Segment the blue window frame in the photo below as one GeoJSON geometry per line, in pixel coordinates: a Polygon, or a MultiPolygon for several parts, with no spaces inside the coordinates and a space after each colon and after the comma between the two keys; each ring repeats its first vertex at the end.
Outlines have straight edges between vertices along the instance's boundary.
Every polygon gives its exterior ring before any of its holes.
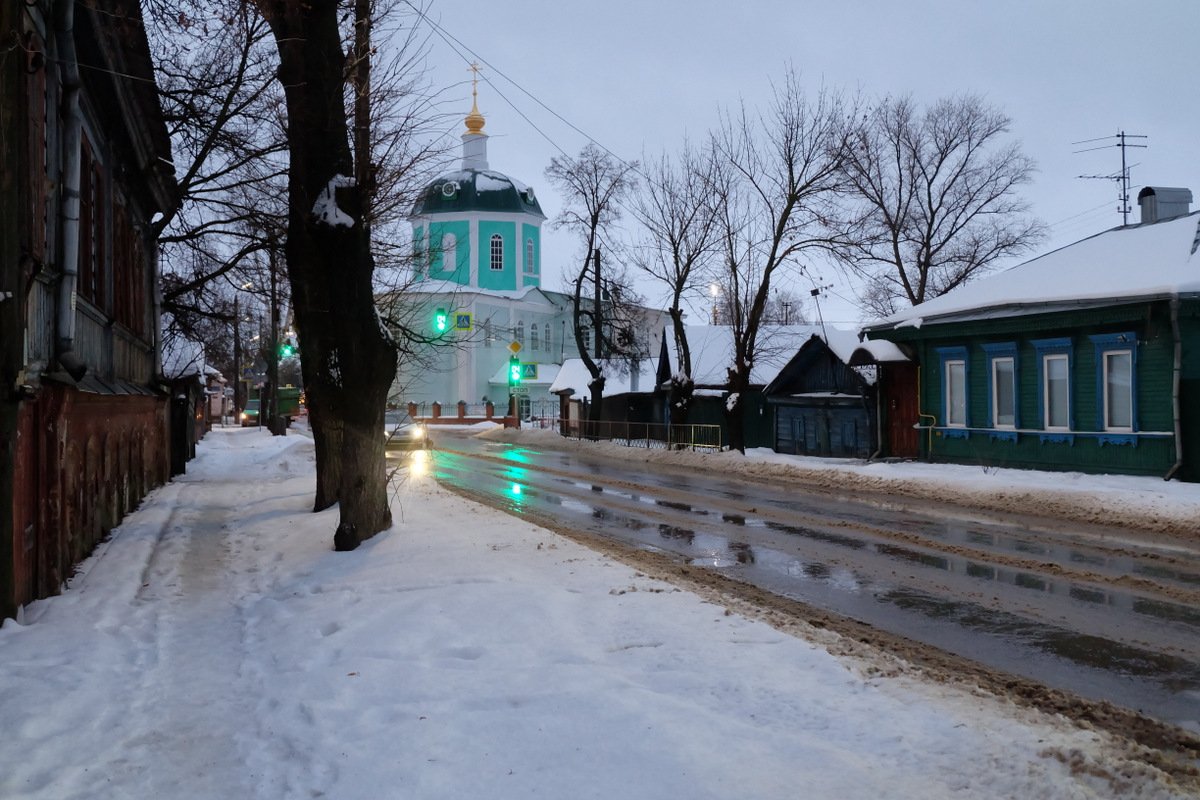
{"type": "Polygon", "coordinates": [[[1018,349],[1014,342],[982,344],[986,357],[989,380],[988,401],[988,418],[990,427],[1003,430],[1016,430],[1020,425],[1017,385],[1018,367],[1018,349]]]}
{"type": "Polygon", "coordinates": [[[967,348],[958,346],[937,348],[940,364],[942,425],[947,428],[958,428],[965,429],[960,433],[947,432],[947,435],[965,435],[969,417],[968,388],[968,369],[967,348]]]}
{"type": "Polygon", "coordinates": [[[1119,333],[1089,336],[1095,348],[1096,370],[1097,430],[1131,433],[1137,430],[1137,385],[1136,381],[1137,339],[1135,332],[1119,333]]]}
{"type": "Polygon", "coordinates": [[[1038,357],[1039,424],[1043,430],[1055,432],[1066,432],[1075,430],[1072,376],[1073,372],[1073,346],[1071,338],[1055,338],[1032,341],[1038,357]]]}

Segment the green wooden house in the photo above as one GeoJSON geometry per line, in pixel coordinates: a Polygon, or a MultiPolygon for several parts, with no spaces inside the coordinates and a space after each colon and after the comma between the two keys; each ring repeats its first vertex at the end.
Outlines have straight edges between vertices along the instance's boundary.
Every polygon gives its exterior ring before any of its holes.
{"type": "Polygon", "coordinates": [[[928,460],[1009,467],[1153,475],[1200,482],[1200,229],[1200,212],[1186,213],[1192,196],[1187,190],[1148,187],[1141,192],[1142,223],[1113,229],[1044,255],[867,326],[866,337],[892,341],[915,355],[921,367],[917,384],[920,455],[928,460]]]}

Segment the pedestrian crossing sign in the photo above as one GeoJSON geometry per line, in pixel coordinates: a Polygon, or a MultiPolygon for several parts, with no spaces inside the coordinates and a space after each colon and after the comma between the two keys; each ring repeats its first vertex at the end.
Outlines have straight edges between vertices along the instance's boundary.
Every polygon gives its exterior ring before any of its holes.
{"type": "Polygon", "coordinates": [[[468,312],[454,312],[454,329],[461,331],[468,331],[472,329],[472,314],[468,312]]]}
{"type": "Polygon", "coordinates": [[[537,371],[538,363],[522,363],[521,367],[522,371],[522,380],[537,380],[538,370],[537,371]]]}

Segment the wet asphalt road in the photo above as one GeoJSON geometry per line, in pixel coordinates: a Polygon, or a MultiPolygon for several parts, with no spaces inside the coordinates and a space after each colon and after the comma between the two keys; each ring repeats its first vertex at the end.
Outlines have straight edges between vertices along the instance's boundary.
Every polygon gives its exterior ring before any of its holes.
{"type": "Polygon", "coordinates": [[[510,513],[552,520],[573,530],[667,552],[779,594],[1090,699],[1105,700],[1200,733],[1200,548],[1183,548],[1134,533],[1031,518],[1006,518],[899,499],[838,496],[630,462],[626,466],[580,454],[478,440],[450,431],[438,431],[432,469],[437,480],[510,513]]]}

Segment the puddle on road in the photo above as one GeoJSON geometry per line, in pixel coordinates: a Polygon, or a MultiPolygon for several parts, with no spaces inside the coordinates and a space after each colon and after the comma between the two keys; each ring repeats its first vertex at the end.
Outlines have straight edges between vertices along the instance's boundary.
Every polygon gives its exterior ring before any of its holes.
{"type": "Polygon", "coordinates": [[[1150,651],[1099,637],[1074,632],[1046,624],[1033,623],[1007,612],[991,609],[972,603],[949,601],[907,589],[893,589],[878,595],[878,599],[904,610],[919,613],[926,617],[952,622],[964,628],[994,635],[1029,646],[1072,663],[1125,676],[1168,681],[1176,691],[1179,687],[1200,688],[1200,666],[1174,656],[1150,651]]]}
{"type": "MultiPolygon", "coordinates": [[[[594,492],[696,515],[698,524],[703,524],[703,518],[717,518],[740,527],[764,529],[852,550],[869,549],[881,556],[897,561],[1052,596],[1058,596],[1092,605],[1102,604],[1158,620],[1200,627],[1200,611],[1180,604],[1146,599],[1134,595],[1051,578],[1023,570],[999,567],[959,556],[930,553],[911,547],[849,536],[822,530],[700,508],[691,504],[655,499],[624,490],[563,479],[562,483],[594,492]]],[[[1055,548],[1018,537],[979,530],[973,526],[939,522],[941,541],[955,540],[978,547],[982,545],[1047,560],[1059,555],[1072,562],[1095,568],[1113,568],[1126,558],[1105,558],[1069,549],[1057,554],[1055,548]]],[[[755,563],[754,548],[722,537],[725,543],[719,552],[685,553],[688,557],[719,566],[743,566],[755,563]]],[[[586,509],[589,516],[611,522],[627,529],[640,530],[645,524],[630,522],[634,517],[606,508],[580,503],[575,511],[586,509]]],[[[696,531],[661,523],[657,529],[663,538],[690,545],[696,531]]],[[[1156,567],[1154,577],[1187,580],[1187,574],[1156,567]]],[[[928,527],[931,523],[919,520],[917,527],[928,527]]],[[[1128,571],[1139,572],[1133,565],[1127,563],[1128,571]]]]}

